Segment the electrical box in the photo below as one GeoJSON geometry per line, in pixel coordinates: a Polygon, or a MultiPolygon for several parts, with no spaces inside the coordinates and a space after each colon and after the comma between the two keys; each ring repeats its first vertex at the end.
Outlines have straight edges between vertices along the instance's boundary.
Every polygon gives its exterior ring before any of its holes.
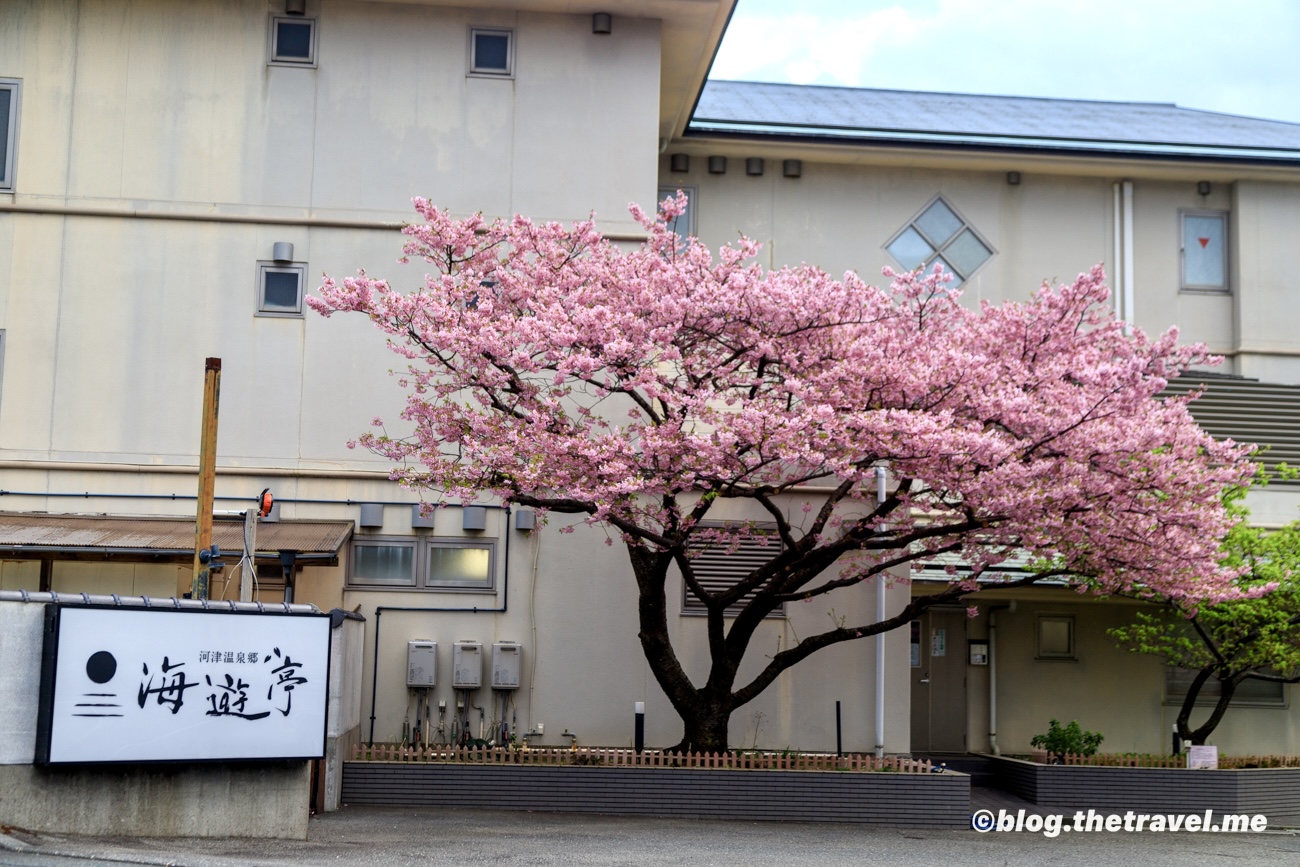
{"type": "Polygon", "coordinates": [[[482,675],[482,643],[471,641],[458,641],[453,646],[453,680],[452,685],[454,689],[477,689],[481,687],[482,675]]]}
{"type": "Polygon", "coordinates": [[[514,642],[499,642],[492,645],[492,688],[499,690],[509,690],[518,689],[520,684],[521,652],[521,646],[514,642]]]}
{"type": "Polygon", "coordinates": [[[437,642],[422,639],[408,641],[407,666],[407,687],[430,688],[436,686],[437,663],[437,642]]]}

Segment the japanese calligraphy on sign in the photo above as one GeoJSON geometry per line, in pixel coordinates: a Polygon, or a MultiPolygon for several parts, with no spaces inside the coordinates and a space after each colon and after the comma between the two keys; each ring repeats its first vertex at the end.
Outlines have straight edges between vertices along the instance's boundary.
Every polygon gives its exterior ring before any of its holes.
{"type": "Polygon", "coordinates": [[[67,763],[316,758],[323,755],[329,652],[329,621],[326,615],[296,615],[183,610],[51,606],[48,615],[37,752],[38,763],[67,763]]]}

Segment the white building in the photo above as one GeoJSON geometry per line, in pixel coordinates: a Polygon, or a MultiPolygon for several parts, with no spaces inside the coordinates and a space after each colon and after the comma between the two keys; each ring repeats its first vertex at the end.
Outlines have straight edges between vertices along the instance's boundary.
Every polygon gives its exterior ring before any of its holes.
{"type": "MultiPolygon", "coordinates": [[[[429,696],[435,737],[450,737],[457,697],[451,685],[453,643],[517,642],[523,650],[519,689],[474,693],[466,717],[473,735],[502,720],[537,743],[630,743],[633,702],[646,702],[650,743],[674,743],[681,727],[650,674],[636,639],[635,590],[625,555],[588,530],[569,537],[515,529],[513,513],[443,508],[426,527],[377,457],[345,446],[377,416],[395,417],[401,401],[381,338],[364,321],[303,315],[302,298],[324,274],[348,275],[360,266],[401,283],[399,227],[419,194],[456,213],[576,220],[593,212],[609,236],[634,243],[641,235],[625,206],[680,187],[693,193],[692,230],[713,246],[745,233],[764,242],[765,265],[807,262],[876,279],[882,265],[911,267],[944,255],[972,298],[1023,298],[1045,278],[1067,278],[1101,260],[1115,279],[1118,312],[1152,333],[1172,324],[1229,358],[1226,372],[1266,386],[1222,385],[1269,418],[1300,382],[1300,310],[1289,298],[1300,260],[1289,233],[1300,218],[1300,127],[1154,106],[704,82],[732,0],[376,2],[369,0],[56,0],[0,6],[0,511],[0,588],[168,596],[189,590],[204,358],[222,358],[217,509],[243,509],[268,486],[279,501],[278,521],[259,528],[259,599],[282,599],[280,551],[294,551],[294,599],[361,612],[368,618],[362,739],[397,741],[417,714],[405,677],[408,640],[437,641],[438,685],[429,696]]],[[[1101,627],[1115,617],[1046,590],[1027,591],[1000,619],[1001,748],[1022,750],[1049,717],[1101,715],[1115,748],[1160,749],[1171,715],[1158,661],[1132,661],[1107,645],[1101,627]],[[1033,642],[1041,616],[1069,622],[1073,655],[1047,661],[1033,642]],[[1150,700],[1112,686],[1121,667],[1150,700]],[[1088,691],[1064,686],[1077,673],[1088,691]]],[[[873,644],[863,641],[822,651],[732,718],[736,745],[833,749],[835,701],[842,701],[845,749],[869,750],[876,741],[873,644]]],[[[986,636],[986,617],[948,638],[950,691],[938,702],[920,685],[928,665],[909,672],[909,634],[887,638],[885,750],[987,748],[987,666],[968,665],[965,642],[986,636]]],[[[1300,739],[1286,689],[1275,704],[1231,713],[1224,747],[1293,753],[1300,739]]],[[[755,649],[795,641],[827,614],[803,607],[767,625],[755,649]]],[[[673,623],[680,653],[701,671],[706,659],[701,621],[686,611],[673,623]]],[[[1294,518],[1300,488],[1276,488],[1256,506],[1261,522],[1294,518]]],[[[1296,433],[1257,426],[1248,430],[1289,455],[1296,433]]],[[[835,611],[867,617],[873,600],[845,592],[835,611]]],[[[238,524],[218,528],[222,548],[240,550],[238,524]]],[[[1238,401],[1224,431],[1243,420],[1238,401]]]]}

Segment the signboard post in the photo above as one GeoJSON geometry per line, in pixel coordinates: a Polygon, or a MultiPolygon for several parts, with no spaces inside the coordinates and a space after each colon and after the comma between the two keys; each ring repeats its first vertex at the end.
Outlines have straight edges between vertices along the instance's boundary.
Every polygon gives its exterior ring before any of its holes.
{"type": "Polygon", "coordinates": [[[52,605],[47,606],[36,758],[38,765],[66,764],[314,759],[324,756],[330,635],[328,614],[300,615],[204,610],[52,605]]]}

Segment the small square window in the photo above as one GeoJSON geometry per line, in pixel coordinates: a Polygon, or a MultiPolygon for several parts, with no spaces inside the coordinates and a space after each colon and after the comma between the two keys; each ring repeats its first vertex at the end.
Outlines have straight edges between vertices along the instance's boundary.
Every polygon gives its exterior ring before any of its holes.
{"type": "Polygon", "coordinates": [[[272,16],[269,34],[268,63],[272,65],[282,65],[315,67],[316,63],[316,20],[294,16],[272,16]]]}
{"type": "Polygon", "coordinates": [[[259,262],[257,284],[257,315],[301,317],[302,313],[303,288],[305,275],[305,264],[282,264],[271,262],[259,262]]]}
{"type": "Polygon", "coordinates": [[[507,77],[513,75],[513,31],[504,29],[470,28],[470,73],[476,75],[507,77]]]}
{"type": "Polygon", "coordinates": [[[14,170],[21,82],[16,79],[0,78],[0,192],[12,192],[14,188],[14,170]]]}
{"type": "Polygon", "coordinates": [[[1216,292],[1228,292],[1227,257],[1227,213],[1220,211],[1204,211],[1182,210],[1180,216],[1182,233],[1181,242],[1181,288],[1185,290],[1216,292]]]}
{"type": "Polygon", "coordinates": [[[1039,616],[1038,621],[1038,659],[1076,659],[1074,635],[1074,616],[1039,616]]]}

